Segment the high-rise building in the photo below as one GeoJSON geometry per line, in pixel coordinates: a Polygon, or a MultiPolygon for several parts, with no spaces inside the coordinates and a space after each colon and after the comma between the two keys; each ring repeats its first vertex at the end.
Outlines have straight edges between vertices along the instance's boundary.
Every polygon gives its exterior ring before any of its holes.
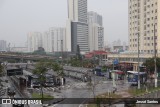
{"type": "Polygon", "coordinates": [[[139,44],[139,49],[141,53],[153,53],[154,51],[154,33],[155,35],[155,41],[156,49],[158,52],[159,54],[160,50],[160,29],[160,0],[129,0],[129,24],[129,51],[134,52],[138,52],[138,38],[139,36],[139,40],[140,46],[139,44]],[[155,30],[154,28],[155,25],[155,30]]]}
{"type": "Polygon", "coordinates": [[[47,31],[43,33],[42,38],[42,46],[46,52],[53,52],[53,45],[54,41],[53,43],[53,38],[49,31],[47,31]]]}
{"type": "Polygon", "coordinates": [[[95,23],[99,25],[99,26],[103,26],[103,23],[102,16],[96,13],[96,12],[91,11],[89,12],[88,13],[88,22],[91,23],[95,23]]]}
{"type": "Polygon", "coordinates": [[[75,53],[77,52],[77,45],[79,45],[80,51],[82,53],[87,52],[89,51],[88,42],[88,24],[87,19],[88,21],[87,16],[87,0],[68,0],[68,15],[67,28],[66,32],[67,36],[67,41],[66,46],[67,44],[67,50],[72,52],[75,53]]]}
{"type": "Polygon", "coordinates": [[[84,23],[87,23],[87,0],[68,0],[68,18],[72,21],[84,23]]]}
{"type": "Polygon", "coordinates": [[[97,50],[102,50],[104,46],[104,29],[102,25],[102,16],[98,14],[95,12],[88,12],[88,16],[89,28],[89,40],[88,38],[89,47],[90,51],[97,50]]]}
{"type": "Polygon", "coordinates": [[[54,52],[67,51],[66,44],[66,29],[64,28],[59,28],[53,27],[49,29],[49,32],[45,32],[43,36],[43,46],[47,53],[48,52],[54,52]]]}
{"type": "Polygon", "coordinates": [[[28,52],[35,52],[33,51],[38,50],[39,47],[42,47],[42,34],[39,32],[30,32],[29,34],[28,32],[27,41],[28,52]]]}
{"type": "Polygon", "coordinates": [[[2,40],[0,40],[0,51],[7,51],[7,45],[6,41],[2,40]]]}

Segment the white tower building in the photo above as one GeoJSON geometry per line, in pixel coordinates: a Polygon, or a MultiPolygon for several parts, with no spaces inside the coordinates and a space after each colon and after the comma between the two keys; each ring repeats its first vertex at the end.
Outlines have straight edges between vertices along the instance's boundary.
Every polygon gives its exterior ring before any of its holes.
{"type": "Polygon", "coordinates": [[[28,49],[28,52],[32,52],[39,49],[38,48],[38,47],[42,47],[42,34],[39,32],[31,32],[29,33],[28,34],[27,39],[27,43],[28,47],[27,45],[28,49]]]}
{"type": "Polygon", "coordinates": [[[95,12],[88,12],[88,16],[89,28],[89,39],[88,39],[90,51],[97,50],[102,50],[104,46],[104,29],[102,25],[103,25],[102,22],[103,24],[102,20],[102,16],[98,14],[95,12]]]}

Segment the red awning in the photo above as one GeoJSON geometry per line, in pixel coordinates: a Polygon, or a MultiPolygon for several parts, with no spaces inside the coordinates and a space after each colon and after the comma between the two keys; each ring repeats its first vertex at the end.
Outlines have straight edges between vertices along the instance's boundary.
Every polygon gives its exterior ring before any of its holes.
{"type": "Polygon", "coordinates": [[[122,71],[118,71],[115,73],[120,74],[126,74],[122,71]]]}

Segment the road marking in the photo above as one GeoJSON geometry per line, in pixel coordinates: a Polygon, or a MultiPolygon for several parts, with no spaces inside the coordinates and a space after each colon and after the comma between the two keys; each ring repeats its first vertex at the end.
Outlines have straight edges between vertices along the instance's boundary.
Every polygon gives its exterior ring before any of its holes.
{"type": "Polygon", "coordinates": [[[50,106],[51,107],[55,107],[59,104],[54,104],[56,105],[50,106]]]}

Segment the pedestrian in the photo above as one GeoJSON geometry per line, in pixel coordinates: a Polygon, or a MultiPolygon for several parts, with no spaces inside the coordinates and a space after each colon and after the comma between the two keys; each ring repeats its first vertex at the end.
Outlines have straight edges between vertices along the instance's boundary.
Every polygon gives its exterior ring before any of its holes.
{"type": "Polygon", "coordinates": [[[117,88],[115,87],[113,87],[113,92],[114,94],[117,90],[117,88]]]}
{"type": "Polygon", "coordinates": [[[66,83],[66,79],[64,78],[63,77],[64,85],[66,83]]]}

